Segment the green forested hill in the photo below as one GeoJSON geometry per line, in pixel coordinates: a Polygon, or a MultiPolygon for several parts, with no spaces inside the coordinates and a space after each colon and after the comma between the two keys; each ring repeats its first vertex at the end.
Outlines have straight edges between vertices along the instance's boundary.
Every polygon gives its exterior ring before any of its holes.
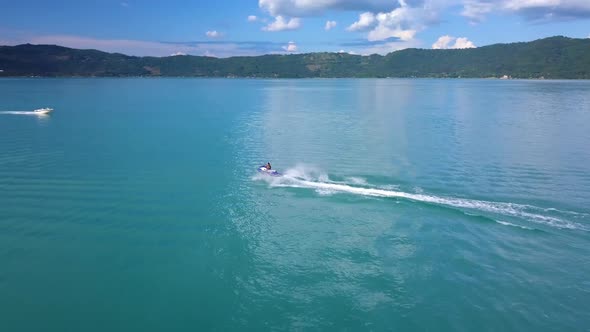
{"type": "Polygon", "coordinates": [[[297,78],[308,77],[499,77],[506,75],[516,78],[553,78],[590,79],[590,39],[575,39],[564,37],[552,37],[530,42],[491,45],[472,49],[450,50],[408,49],[391,53],[385,56],[375,55],[363,56],[340,53],[318,53],[245,57],[217,58],[198,56],[138,57],[107,53],[95,50],[80,50],[51,45],[36,45],[0,46],[0,76],[177,76],[200,77],[279,77],[297,78]]]}

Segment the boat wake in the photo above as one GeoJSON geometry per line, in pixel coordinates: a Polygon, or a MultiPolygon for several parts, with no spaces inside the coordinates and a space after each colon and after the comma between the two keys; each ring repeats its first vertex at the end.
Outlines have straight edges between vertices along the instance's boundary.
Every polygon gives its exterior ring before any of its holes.
{"type": "Polygon", "coordinates": [[[363,179],[357,177],[348,178],[343,181],[333,181],[325,174],[316,169],[303,166],[298,166],[284,172],[284,176],[274,178],[256,175],[253,179],[266,181],[272,187],[306,188],[315,190],[319,195],[329,195],[341,193],[368,197],[397,198],[460,210],[466,214],[491,218],[499,224],[510,226],[515,226],[525,229],[532,229],[529,227],[515,224],[505,221],[507,217],[543,225],[565,229],[590,231],[585,221],[590,219],[590,214],[568,211],[564,211],[553,208],[544,208],[523,204],[487,201],[462,198],[435,196],[420,192],[408,192],[400,190],[395,186],[376,187],[369,184],[363,179]]]}
{"type": "Polygon", "coordinates": [[[43,116],[47,116],[54,110],[52,109],[47,108],[43,108],[41,109],[37,109],[33,111],[0,111],[0,114],[11,115],[26,115],[43,116]]]}

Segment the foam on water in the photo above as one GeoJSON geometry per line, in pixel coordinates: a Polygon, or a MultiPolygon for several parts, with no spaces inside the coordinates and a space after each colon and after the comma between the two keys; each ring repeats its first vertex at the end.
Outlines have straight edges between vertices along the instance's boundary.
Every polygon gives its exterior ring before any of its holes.
{"type": "Polygon", "coordinates": [[[495,220],[497,223],[503,225],[508,226],[515,227],[528,230],[535,230],[532,228],[520,225],[514,224],[512,223],[499,220],[495,220]]]}
{"type": "Polygon", "coordinates": [[[366,179],[359,177],[348,177],[347,176],[346,181],[350,182],[350,184],[358,185],[362,185],[364,186],[368,185],[366,179]]]}
{"type": "Polygon", "coordinates": [[[41,113],[33,111],[0,111],[0,114],[11,115],[26,115],[43,116],[47,116],[50,114],[45,113],[41,113]]]}
{"type": "MultiPolygon", "coordinates": [[[[589,231],[590,229],[585,225],[567,219],[563,216],[570,214],[585,218],[589,215],[568,211],[563,211],[552,208],[541,208],[536,206],[513,203],[487,201],[462,198],[436,196],[423,193],[414,193],[369,186],[368,183],[363,187],[354,184],[359,181],[353,180],[349,183],[331,181],[328,175],[315,168],[299,165],[284,172],[284,176],[279,177],[258,176],[254,179],[261,179],[268,182],[271,187],[310,188],[322,195],[326,195],[338,193],[345,193],[370,197],[398,198],[464,210],[484,212],[493,215],[513,217],[539,224],[565,229],[589,231]]],[[[497,221],[501,224],[506,225],[505,221],[497,221]]]]}

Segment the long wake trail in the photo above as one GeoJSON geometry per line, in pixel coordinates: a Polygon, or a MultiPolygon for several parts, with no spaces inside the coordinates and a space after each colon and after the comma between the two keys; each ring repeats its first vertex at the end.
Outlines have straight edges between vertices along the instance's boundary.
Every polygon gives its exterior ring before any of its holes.
{"type": "Polygon", "coordinates": [[[369,197],[396,198],[419,202],[461,210],[466,213],[473,212],[483,213],[487,216],[492,218],[501,224],[527,228],[522,226],[513,224],[495,218],[510,217],[558,228],[575,230],[590,231],[586,224],[571,220],[572,218],[585,220],[589,218],[588,214],[570,211],[564,211],[552,208],[543,208],[531,205],[503,202],[498,202],[461,198],[438,196],[420,193],[414,193],[396,190],[373,187],[358,178],[352,178],[351,183],[331,181],[327,175],[323,174],[318,175],[301,168],[288,169],[282,177],[258,176],[254,179],[267,181],[271,187],[309,188],[323,194],[343,193],[369,197]]]}
{"type": "Polygon", "coordinates": [[[33,115],[38,116],[47,115],[42,113],[37,113],[33,111],[0,111],[0,116],[1,114],[10,115],[33,115]]]}

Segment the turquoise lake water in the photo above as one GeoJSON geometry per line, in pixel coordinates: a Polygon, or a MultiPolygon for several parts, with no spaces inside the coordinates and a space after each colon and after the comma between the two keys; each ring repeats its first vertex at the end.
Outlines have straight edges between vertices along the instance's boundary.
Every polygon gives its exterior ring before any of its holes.
{"type": "Polygon", "coordinates": [[[0,79],[0,331],[143,331],[262,330],[535,331],[590,331],[590,81],[396,80],[63,79],[0,79]],[[257,174],[256,167],[268,161],[285,176],[274,178],[257,174]],[[39,116],[26,113],[45,106],[56,109],[51,116],[39,116]]]}

